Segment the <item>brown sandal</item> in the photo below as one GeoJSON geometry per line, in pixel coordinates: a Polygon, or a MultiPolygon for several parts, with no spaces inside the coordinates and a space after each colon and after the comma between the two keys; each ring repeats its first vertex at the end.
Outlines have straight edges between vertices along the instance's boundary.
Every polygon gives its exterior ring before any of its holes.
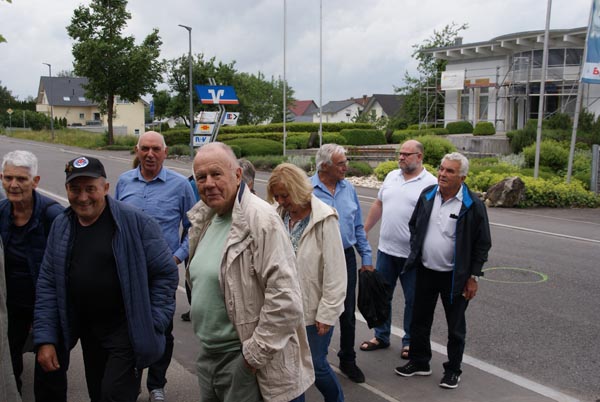
{"type": "Polygon", "coordinates": [[[390,347],[389,343],[385,343],[378,339],[377,338],[377,343],[373,342],[369,341],[371,340],[365,341],[360,345],[360,349],[363,351],[371,351],[379,349],[384,349],[390,347]]]}

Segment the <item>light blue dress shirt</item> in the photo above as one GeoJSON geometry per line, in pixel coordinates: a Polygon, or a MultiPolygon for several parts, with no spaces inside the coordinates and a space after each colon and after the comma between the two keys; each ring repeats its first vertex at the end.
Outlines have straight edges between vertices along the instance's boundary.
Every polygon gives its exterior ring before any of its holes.
{"type": "Polygon", "coordinates": [[[189,229],[190,223],[187,217],[187,213],[194,205],[196,201],[188,179],[180,174],[163,167],[157,176],[152,181],[147,181],[142,175],[139,167],[121,174],[117,183],[115,193],[115,198],[138,208],[156,220],[162,229],[164,239],[168,244],[174,256],[183,261],[189,256],[189,247],[187,235],[181,242],[180,227],[182,223],[185,233],[189,229]]]}
{"type": "Polygon", "coordinates": [[[372,265],[372,252],[371,247],[366,237],[362,217],[362,213],[357,194],[353,186],[345,179],[337,182],[334,196],[321,181],[316,173],[311,179],[314,195],[330,206],[336,209],[339,216],[340,231],[344,249],[355,246],[362,260],[362,265],[372,265]]]}

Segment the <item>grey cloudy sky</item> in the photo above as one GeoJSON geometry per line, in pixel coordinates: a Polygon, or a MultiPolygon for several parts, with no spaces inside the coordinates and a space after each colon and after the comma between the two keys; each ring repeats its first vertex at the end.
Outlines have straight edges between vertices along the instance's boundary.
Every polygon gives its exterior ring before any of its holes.
{"type": "MultiPolygon", "coordinates": [[[[469,29],[463,33],[464,43],[486,41],[501,35],[517,32],[544,29],[547,0],[323,0],[323,103],[377,93],[393,93],[394,86],[401,86],[405,71],[415,72],[416,63],[411,59],[412,45],[420,43],[438,29],[453,22],[469,24],[469,29]]],[[[229,0],[217,1],[195,0],[129,0],[128,9],[132,15],[126,33],[134,35],[138,43],[156,26],[163,41],[161,58],[175,58],[188,53],[188,33],[177,24],[192,26],[192,51],[226,62],[235,60],[238,71],[253,73],[262,72],[267,76],[283,76],[283,0],[229,0]]],[[[72,69],[71,41],[65,30],[76,7],[90,1],[74,0],[13,0],[12,5],[0,0],[0,31],[9,42],[0,44],[0,82],[21,100],[37,94],[40,76],[49,74],[45,63],[52,64],[52,73],[72,69]]],[[[319,103],[319,0],[287,0],[287,16],[286,77],[297,99],[312,99],[319,103]]],[[[553,0],[552,6],[551,30],[587,26],[591,0],[553,0]]]]}

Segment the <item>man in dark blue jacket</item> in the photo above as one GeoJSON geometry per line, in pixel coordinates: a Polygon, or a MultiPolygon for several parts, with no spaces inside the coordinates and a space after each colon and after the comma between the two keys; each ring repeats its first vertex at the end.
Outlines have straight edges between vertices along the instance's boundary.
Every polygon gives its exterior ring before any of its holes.
{"type": "MultiPolygon", "coordinates": [[[[5,154],[2,163],[2,185],[8,197],[0,202],[0,233],[5,246],[7,295],[6,302],[8,317],[8,337],[12,366],[18,390],[22,390],[21,375],[23,371],[23,350],[28,338],[33,321],[36,282],[46,246],[47,237],[53,220],[65,209],[55,201],[42,195],[35,190],[40,180],[37,157],[29,151],[16,150],[5,154]]],[[[66,373],[63,369],[48,374],[36,363],[34,378],[34,392],[36,402],[57,402],[66,401],[66,373]]]]}
{"type": "Polygon", "coordinates": [[[68,162],[66,168],[66,188],[70,206],[55,222],[51,230],[38,281],[34,323],[34,343],[38,351],[38,361],[46,371],[58,370],[63,363],[57,359],[56,347],[62,344],[69,351],[80,339],[83,354],[88,392],[92,402],[117,401],[136,401],[139,389],[141,369],[150,365],[162,356],[165,346],[165,332],[174,314],[178,272],[170,250],[157,223],[142,212],[108,196],[109,187],[103,165],[98,159],[82,156],[68,162]]]}
{"type": "Polygon", "coordinates": [[[438,184],[425,188],[421,194],[409,223],[411,234],[411,250],[404,269],[417,269],[417,274],[413,315],[411,329],[411,343],[408,364],[394,369],[397,374],[406,377],[431,374],[430,362],[431,358],[430,334],[438,295],[441,297],[448,326],[447,360],[444,364],[444,374],[439,386],[445,388],[456,388],[460,379],[462,358],[465,345],[466,327],[465,312],[470,300],[476,296],[479,278],[491,247],[491,238],[485,205],[468,188],[464,183],[470,163],[462,154],[455,152],[444,156],[438,171],[438,184]]]}

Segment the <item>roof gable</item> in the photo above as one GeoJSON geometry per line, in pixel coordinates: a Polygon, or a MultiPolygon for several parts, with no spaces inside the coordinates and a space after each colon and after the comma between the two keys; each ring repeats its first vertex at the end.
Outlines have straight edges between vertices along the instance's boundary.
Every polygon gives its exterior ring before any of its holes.
{"type": "Polygon", "coordinates": [[[41,96],[45,93],[50,105],[55,106],[75,106],[86,107],[99,105],[95,102],[86,98],[83,86],[88,83],[88,79],[80,77],[47,77],[45,76],[40,78],[40,82],[38,94],[38,103],[41,103],[41,96]]]}
{"type": "Polygon", "coordinates": [[[322,106],[322,112],[328,114],[334,114],[350,106],[355,105],[362,108],[362,105],[355,100],[345,100],[341,101],[331,101],[326,104],[322,106]]]}
{"type": "Polygon", "coordinates": [[[298,116],[305,115],[307,111],[316,108],[316,103],[312,100],[296,100],[289,108],[290,111],[296,116],[298,116]]]}
{"type": "Polygon", "coordinates": [[[369,101],[365,107],[364,112],[366,113],[377,103],[380,105],[384,112],[388,116],[394,116],[400,109],[402,105],[404,97],[402,95],[390,94],[373,94],[369,101]]]}

